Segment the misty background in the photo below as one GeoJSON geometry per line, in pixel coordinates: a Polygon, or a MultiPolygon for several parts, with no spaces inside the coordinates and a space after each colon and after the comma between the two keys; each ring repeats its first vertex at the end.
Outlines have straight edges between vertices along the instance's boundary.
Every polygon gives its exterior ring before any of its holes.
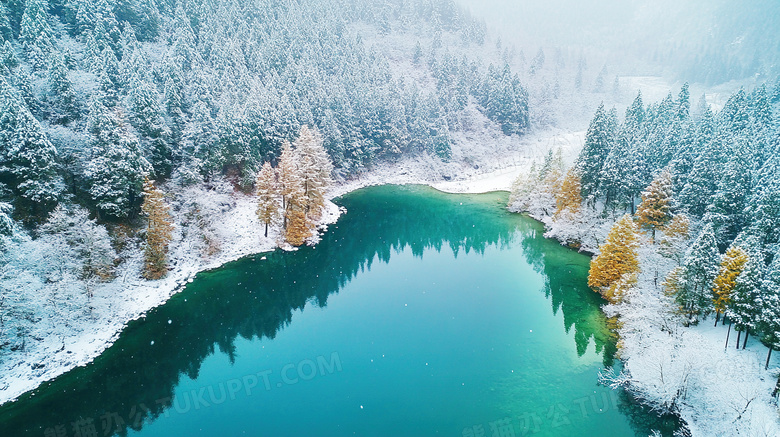
{"type": "Polygon", "coordinates": [[[746,85],[772,81],[777,78],[780,53],[780,40],[777,29],[780,24],[780,2],[773,0],[730,1],[726,0],[657,0],[652,2],[632,0],[547,0],[543,1],[515,0],[457,0],[477,17],[485,20],[492,38],[500,37],[503,42],[514,45],[522,56],[529,60],[541,46],[547,54],[559,51],[570,56],[580,54],[588,61],[588,68],[602,68],[602,64],[608,66],[610,73],[627,76],[663,76],[671,82],[690,82],[710,87],[732,81],[739,81],[746,85]]]}

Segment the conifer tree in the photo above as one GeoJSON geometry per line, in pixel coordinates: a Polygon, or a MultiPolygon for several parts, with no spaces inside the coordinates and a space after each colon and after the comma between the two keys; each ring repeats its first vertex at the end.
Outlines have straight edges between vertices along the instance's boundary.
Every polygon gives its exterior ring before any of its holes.
{"type": "Polygon", "coordinates": [[[124,218],[132,215],[137,208],[145,177],[153,171],[147,160],[142,156],[138,139],[130,132],[120,113],[108,109],[96,99],[92,105],[88,125],[93,137],[91,142],[90,159],[85,165],[84,174],[89,186],[89,193],[100,215],[116,218],[124,218]]]}
{"type": "Polygon", "coordinates": [[[265,162],[262,167],[257,177],[256,184],[256,194],[258,199],[257,214],[259,219],[265,226],[264,236],[267,237],[269,225],[275,220],[279,212],[279,207],[277,199],[279,195],[276,172],[271,166],[270,162],[265,162]]]}
{"type": "Polygon", "coordinates": [[[760,295],[757,302],[759,318],[758,319],[759,327],[763,334],[765,342],[769,345],[769,349],[764,369],[768,368],[769,362],[773,349],[780,349],[780,249],[774,255],[772,262],[767,269],[764,279],[762,281],[760,295]]]}
{"type": "Polygon", "coordinates": [[[686,214],[675,214],[670,222],[663,228],[663,237],[660,242],[659,252],[664,256],[675,260],[681,264],[685,253],[686,245],[689,239],[690,225],[690,221],[686,214]]]}
{"type": "MultiPolygon", "coordinates": [[[[13,209],[11,205],[4,202],[0,202],[0,235],[8,236],[12,234],[14,229],[13,222],[12,217],[11,219],[13,209]]],[[[2,249],[2,240],[0,240],[0,249],[2,249]]]]}
{"type": "Polygon", "coordinates": [[[302,180],[304,199],[307,214],[313,219],[318,219],[324,206],[326,191],[332,182],[331,177],[333,166],[329,157],[323,146],[322,138],[317,130],[303,126],[295,143],[295,151],[297,152],[299,173],[302,180]]]}
{"type": "Polygon", "coordinates": [[[10,20],[8,15],[8,11],[4,3],[0,2],[0,42],[5,41],[10,41],[13,37],[13,28],[10,20]]]}
{"type": "Polygon", "coordinates": [[[605,242],[599,246],[599,255],[592,260],[588,278],[588,285],[593,289],[601,293],[608,301],[615,303],[617,298],[614,293],[616,284],[624,275],[639,272],[639,267],[637,250],[639,246],[639,239],[636,226],[630,215],[626,214],[612,227],[605,242]]]}
{"type": "Polygon", "coordinates": [[[580,177],[576,167],[572,167],[567,172],[562,182],[558,196],[556,196],[556,210],[554,216],[556,218],[566,215],[570,217],[576,216],[580,209],[582,203],[580,177]]]}
{"type": "Polygon", "coordinates": [[[57,201],[65,187],[58,171],[57,160],[57,151],[43,131],[39,123],[25,106],[20,97],[0,75],[0,181],[9,185],[15,193],[36,205],[48,204],[57,201]]]}
{"type": "MultiPolygon", "coordinates": [[[[611,114],[606,111],[602,103],[597,109],[588,129],[583,149],[578,158],[577,165],[581,180],[583,198],[587,199],[595,195],[599,187],[599,178],[604,162],[612,148],[615,126],[615,121],[611,114]]],[[[592,198],[590,203],[593,204],[592,198]]]]}
{"type": "Polygon", "coordinates": [[[751,219],[751,223],[749,227],[751,234],[758,236],[764,245],[780,244],[780,166],[776,162],[780,157],[778,156],[767,162],[762,170],[762,175],[746,207],[745,215],[751,219]]]}
{"type": "Polygon", "coordinates": [[[668,170],[663,170],[659,175],[642,194],[642,201],[637,210],[637,216],[639,224],[644,228],[651,230],[653,241],[655,237],[656,230],[662,228],[671,221],[672,217],[671,208],[672,184],[671,175],[668,170]]]}
{"type": "MultiPolygon", "coordinates": [[[[295,198],[302,197],[304,193],[303,181],[301,179],[298,167],[298,155],[289,142],[284,142],[278,164],[278,176],[280,193],[282,197],[282,201],[283,207],[286,212],[290,199],[295,198]]],[[[285,227],[286,225],[286,216],[285,218],[285,227]]]]}
{"type": "Polygon", "coordinates": [[[301,246],[311,234],[311,223],[307,217],[305,204],[303,200],[303,196],[298,195],[294,195],[288,198],[286,212],[286,219],[287,223],[285,229],[285,239],[293,246],[301,246]]]}
{"type": "Polygon", "coordinates": [[[48,22],[49,16],[47,12],[48,4],[47,0],[27,0],[24,13],[22,17],[19,39],[31,64],[37,69],[44,69],[48,67],[48,58],[50,53],[54,48],[54,34],[48,22]]]}
{"type": "Polygon", "coordinates": [[[53,100],[52,107],[53,116],[58,122],[65,123],[79,118],[79,112],[77,100],[72,84],[67,75],[68,70],[61,55],[54,55],[51,59],[48,74],[48,82],[50,97],[53,100]]]}
{"type": "Polygon", "coordinates": [[[690,320],[696,315],[708,312],[712,301],[711,289],[715,278],[718,272],[718,265],[720,256],[712,227],[708,222],[704,227],[693,244],[688,250],[683,261],[681,274],[680,287],[675,299],[680,307],[686,310],[690,320]]]}
{"type": "Polygon", "coordinates": [[[10,42],[6,40],[0,47],[0,64],[8,69],[13,69],[19,66],[20,62],[10,42]]]}
{"type": "MultiPolygon", "coordinates": [[[[739,340],[743,330],[745,334],[742,348],[746,346],[750,331],[756,328],[759,307],[757,302],[765,267],[762,255],[753,237],[734,243],[743,244],[749,249],[743,251],[746,256],[740,273],[733,282],[733,286],[730,296],[730,301],[726,309],[726,313],[733,321],[739,333],[736,347],[739,348],[739,340]]],[[[732,284],[726,284],[727,287],[732,284]]]]}
{"type": "MultiPolygon", "coordinates": [[[[731,304],[733,291],[736,286],[737,279],[744,269],[748,259],[748,254],[741,248],[737,246],[731,246],[723,256],[718,272],[713,282],[713,302],[718,316],[726,311],[731,304]]],[[[716,317],[716,325],[719,318],[716,317]]]]}
{"type": "Polygon", "coordinates": [[[167,273],[167,257],[169,245],[172,238],[173,224],[169,206],[165,202],[163,192],[154,186],[154,182],[147,178],[144,183],[144,198],[142,209],[148,220],[146,233],[144,277],[154,280],[164,277],[167,273]]]}

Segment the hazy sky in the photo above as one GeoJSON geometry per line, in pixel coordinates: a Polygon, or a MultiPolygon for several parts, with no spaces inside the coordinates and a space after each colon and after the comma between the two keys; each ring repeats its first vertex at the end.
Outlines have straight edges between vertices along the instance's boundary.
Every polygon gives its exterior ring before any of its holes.
{"type": "Polygon", "coordinates": [[[539,46],[586,50],[592,53],[604,54],[610,64],[641,68],[655,65],[682,80],[717,82],[750,77],[760,80],[774,80],[780,70],[780,0],[463,0],[455,0],[471,10],[473,15],[485,19],[492,34],[501,33],[503,41],[510,42],[522,49],[527,55],[536,51],[539,46]]]}

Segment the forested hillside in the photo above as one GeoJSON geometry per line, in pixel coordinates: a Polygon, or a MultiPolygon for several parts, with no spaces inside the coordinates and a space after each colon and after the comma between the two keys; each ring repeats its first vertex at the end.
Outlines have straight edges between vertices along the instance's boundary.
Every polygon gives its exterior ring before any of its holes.
{"type": "Polygon", "coordinates": [[[488,36],[485,25],[448,0],[370,2],[359,0],[292,1],[130,0],[0,0],[0,367],[7,378],[0,385],[6,400],[99,353],[124,323],[160,303],[194,272],[247,254],[317,239],[316,225],[337,215],[325,197],[328,184],[393,161],[418,157],[445,163],[452,155],[453,136],[464,129],[463,121],[477,119],[501,136],[522,136],[531,126],[529,95],[506,59],[479,55],[488,36]],[[391,51],[376,42],[390,37],[403,39],[405,47],[391,51]]]}
{"type": "Polygon", "coordinates": [[[780,86],[760,86],[750,92],[740,89],[715,113],[703,102],[692,111],[686,84],[676,98],[671,95],[659,103],[644,105],[640,94],[619,121],[616,111],[599,107],[590,124],[583,149],[576,163],[567,171],[553,152],[531,175],[516,182],[509,208],[528,212],[548,223],[547,235],[597,254],[591,265],[589,285],[608,300],[607,313],[616,317],[622,357],[627,363],[624,372],[610,381],[628,387],[653,407],[684,414],[684,418],[705,435],[716,432],[708,417],[730,417],[732,436],[778,429],[768,401],[778,393],[772,378],[761,372],[770,366],[772,349],[780,349],[780,132],[777,121],[780,108],[780,86]],[[704,370],[714,362],[705,358],[706,350],[728,348],[745,349],[751,335],[767,347],[765,361],[759,365],[752,354],[728,356],[727,367],[736,370],[713,383],[696,380],[723,369],[704,370]],[[714,325],[722,330],[698,335],[684,328],[694,325],[714,325]],[[722,392],[730,395],[716,399],[722,392]]]}
{"type": "Polygon", "coordinates": [[[57,202],[69,199],[85,205],[102,219],[123,219],[137,214],[144,176],[160,180],[175,176],[191,183],[220,174],[231,174],[243,187],[251,187],[263,161],[276,161],[284,141],[293,141],[301,126],[318,127],[339,175],[348,175],[377,161],[423,152],[447,158],[450,148],[450,131],[457,129],[459,115],[472,99],[486,116],[499,123],[506,134],[522,134],[529,125],[527,94],[507,65],[490,66],[441,49],[443,39],[464,47],[485,42],[485,27],[448,1],[376,3],[356,1],[290,2],[134,1],[76,0],[72,1],[12,0],[0,5],[3,67],[0,82],[3,146],[0,158],[0,182],[4,183],[2,198],[17,207],[17,216],[44,216],[57,202]],[[384,32],[413,32],[422,42],[413,61],[435,78],[439,86],[425,89],[392,74],[386,56],[363,42],[352,26],[365,23],[384,32]]]}

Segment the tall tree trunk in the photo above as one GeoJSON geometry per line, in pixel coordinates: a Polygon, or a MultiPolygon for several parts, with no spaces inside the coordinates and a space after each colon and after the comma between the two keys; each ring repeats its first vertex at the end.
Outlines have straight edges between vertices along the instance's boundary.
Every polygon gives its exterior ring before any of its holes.
{"type": "Polygon", "coordinates": [[[739,345],[741,336],[741,331],[737,331],[738,333],[738,337],[736,343],[736,347],[737,351],[739,349],[739,345]]]}
{"type": "Polygon", "coordinates": [[[729,324],[727,334],[726,343],[724,348],[724,352],[727,349],[729,338],[731,328],[731,324],[729,324]]]}
{"type": "Polygon", "coordinates": [[[718,322],[720,317],[720,313],[719,310],[716,310],[716,318],[714,326],[717,327],[718,322]]]}
{"type": "Polygon", "coordinates": [[[749,331],[746,327],[744,340],[742,348],[744,350],[746,348],[746,344],[749,336],[749,331]]]}
{"type": "Polygon", "coordinates": [[[265,230],[264,235],[267,239],[268,235],[268,222],[266,222],[265,225],[265,230]]]}
{"type": "Polygon", "coordinates": [[[773,349],[773,346],[770,345],[766,361],[765,366],[765,371],[766,369],[767,371],[770,360],[773,349]]]}

